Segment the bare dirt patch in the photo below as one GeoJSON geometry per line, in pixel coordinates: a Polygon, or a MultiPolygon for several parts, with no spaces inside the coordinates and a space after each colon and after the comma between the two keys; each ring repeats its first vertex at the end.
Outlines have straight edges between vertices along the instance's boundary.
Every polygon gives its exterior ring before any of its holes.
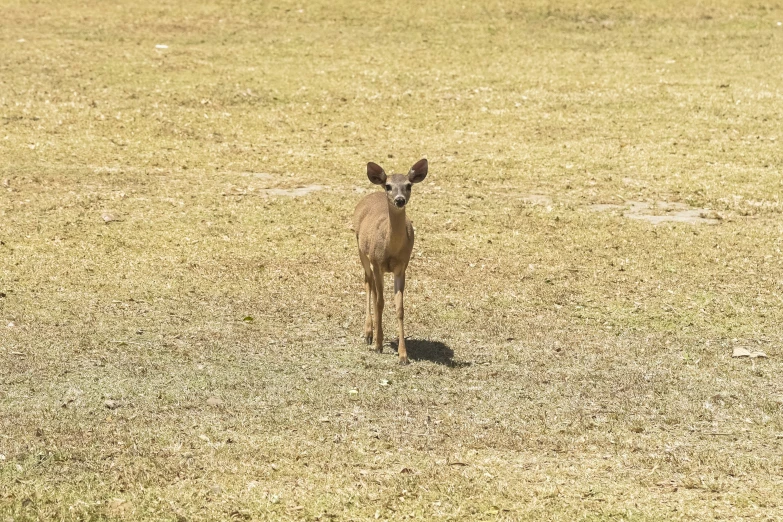
{"type": "Polygon", "coordinates": [[[633,219],[646,221],[656,225],[666,222],[676,222],[692,224],[705,224],[716,225],[722,221],[716,217],[716,212],[702,208],[692,208],[685,204],[660,201],[650,203],[638,201],[627,201],[623,204],[596,204],[588,207],[591,211],[604,212],[611,211],[620,212],[622,216],[633,219]]]}
{"type": "Polygon", "coordinates": [[[554,203],[551,197],[546,195],[540,194],[530,194],[528,195],[522,196],[521,200],[527,204],[534,206],[550,207],[554,203]]]}
{"type": "Polygon", "coordinates": [[[286,188],[271,188],[259,190],[259,193],[274,196],[301,197],[324,189],[324,187],[320,185],[306,185],[306,186],[284,189],[286,188]]]}

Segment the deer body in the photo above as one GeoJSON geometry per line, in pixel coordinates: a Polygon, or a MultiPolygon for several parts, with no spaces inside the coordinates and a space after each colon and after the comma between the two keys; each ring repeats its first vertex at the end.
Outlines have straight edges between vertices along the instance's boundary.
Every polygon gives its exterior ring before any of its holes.
{"type": "Polygon", "coordinates": [[[366,197],[358,204],[354,216],[354,224],[355,230],[364,229],[375,233],[357,234],[360,252],[367,256],[371,263],[376,263],[386,272],[396,273],[398,268],[404,272],[411,254],[414,240],[414,234],[411,221],[406,217],[404,209],[400,211],[389,211],[387,198],[384,193],[374,193],[366,197]]]}
{"type": "Polygon", "coordinates": [[[394,274],[394,294],[399,336],[398,351],[400,364],[408,364],[403,325],[404,313],[403,298],[405,283],[405,275],[412,251],[414,239],[413,225],[405,214],[405,207],[410,198],[411,184],[421,182],[426,176],[428,168],[427,159],[416,162],[407,175],[394,174],[388,177],[381,167],[371,162],[367,167],[368,178],[375,184],[384,186],[385,192],[371,194],[362,199],[355,209],[353,222],[361,261],[365,272],[366,312],[364,335],[367,344],[375,343],[375,349],[381,353],[383,344],[382,315],[384,306],[383,275],[388,272],[394,274]]]}

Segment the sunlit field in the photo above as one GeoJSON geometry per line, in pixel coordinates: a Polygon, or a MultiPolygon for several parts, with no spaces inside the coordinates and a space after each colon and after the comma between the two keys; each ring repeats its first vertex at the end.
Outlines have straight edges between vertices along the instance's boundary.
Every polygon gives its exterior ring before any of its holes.
{"type": "Polygon", "coordinates": [[[55,520],[635,520],[783,520],[783,177],[783,5],[773,2],[364,2],[2,1],[0,29],[0,521],[55,520]],[[366,179],[367,161],[401,174],[420,158],[429,159],[429,175],[415,187],[407,212],[417,231],[405,294],[408,366],[397,365],[393,299],[386,299],[384,351],[379,355],[364,344],[363,273],[350,220],[357,201],[378,188],[366,179]]]}

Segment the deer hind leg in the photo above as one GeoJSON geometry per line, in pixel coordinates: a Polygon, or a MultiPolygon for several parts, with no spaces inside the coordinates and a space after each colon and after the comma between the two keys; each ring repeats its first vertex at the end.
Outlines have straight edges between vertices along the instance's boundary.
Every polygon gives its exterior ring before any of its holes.
{"type": "Polygon", "coordinates": [[[383,349],[383,340],[382,317],[384,305],[383,280],[383,273],[379,265],[373,263],[372,270],[375,286],[375,308],[374,312],[375,316],[375,348],[378,353],[381,353],[383,349]]]}
{"type": "Polygon", "coordinates": [[[397,320],[399,340],[398,347],[399,364],[409,364],[405,342],[404,326],[403,322],[404,318],[404,307],[403,298],[405,283],[405,273],[403,270],[400,275],[394,274],[394,294],[397,320]]]}
{"type": "Polygon", "coordinates": [[[373,341],[373,330],[372,309],[374,305],[375,284],[371,266],[368,258],[360,251],[360,256],[364,270],[364,285],[366,296],[366,316],[363,331],[363,336],[367,344],[371,345],[373,341]]]}

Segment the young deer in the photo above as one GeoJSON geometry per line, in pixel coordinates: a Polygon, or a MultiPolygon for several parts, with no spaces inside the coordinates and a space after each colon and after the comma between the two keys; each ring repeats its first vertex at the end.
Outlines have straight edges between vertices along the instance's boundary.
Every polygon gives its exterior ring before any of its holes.
{"type": "Polygon", "coordinates": [[[373,184],[384,186],[385,193],[377,192],[364,197],[355,208],[353,222],[358,244],[359,254],[365,272],[366,314],[364,336],[368,345],[373,343],[373,312],[375,316],[375,348],[380,354],[383,344],[382,315],[384,306],[383,285],[383,274],[389,272],[394,274],[394,288],[399,340],[398,351],[400,365],[408,363],[403,324],[404,313],[403,302],[406,269],[410,259],[414,240],[413,228],[405,213],[405,207],[410,199],[412,184],[424,181],[428,171],[427,159],[422,159],[413,165],[407,175],[395,174],[388,176],[380,166],[371,162],[367,164],[367,176],[373,184]]]}

